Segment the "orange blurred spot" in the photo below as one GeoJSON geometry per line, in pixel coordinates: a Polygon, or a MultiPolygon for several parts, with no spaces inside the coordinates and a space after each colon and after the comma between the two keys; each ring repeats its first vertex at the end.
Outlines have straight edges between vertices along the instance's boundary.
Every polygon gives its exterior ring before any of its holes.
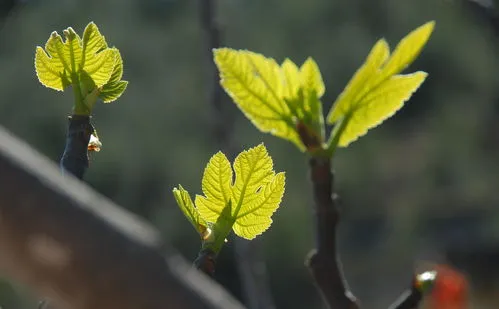
{"type": "Polygon", "coordinates": [[[432,290],[429,296],[430,300],[430,308],[435,309],[469,309],[468,298],[469,286],[466,278],[463,274],[452,268],[446,265],[438,265],[435,269],[437,272],[437,276],[432,290]]]}

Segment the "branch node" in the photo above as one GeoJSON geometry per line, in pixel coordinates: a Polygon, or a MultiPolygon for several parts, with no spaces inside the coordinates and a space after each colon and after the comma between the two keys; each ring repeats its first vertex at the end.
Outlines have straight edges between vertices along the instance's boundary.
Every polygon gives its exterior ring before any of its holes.
{"type": "Polygon", "coordinates": [[[199,252],[198,256],[194,262],[195,267],[203,272],[207,275],[211,277],[214,277],[216,265],[216,253],[214,252],[210,249],[203,249],[199,252]]]}

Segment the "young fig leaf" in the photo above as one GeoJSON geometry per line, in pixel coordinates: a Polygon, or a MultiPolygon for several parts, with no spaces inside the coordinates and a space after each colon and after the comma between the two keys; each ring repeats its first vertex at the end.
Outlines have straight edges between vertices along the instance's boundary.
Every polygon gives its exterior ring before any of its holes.
{"type": "Polygon", "coordinates": [[[316,62],[312,58],[308,58],[303,64],[300,69],[300,77],[305,87],[302,88],[315,91],[317,98],[321,98],[325,91],[325,86],[318,66],[316,62]]]}
{"type": "Polygon", "coordinates": [[[262,55],[244,50],[235,50],[227,48],[221,48],[214,51],[214,56],[215,62],[220,72],[221,85],[243,113],[257,128],[263,132],[269,133],[287,140],[291,141],[301,149],[304,149],[295,131],[291,111],[282,98],[283,90],[283,86],[281,80],[281,69],[274,59],[266,58],[262,55]]]}
{"type": "Polygon", "coordinates": [[[230,198],[231,204],[231,216],[234,222],[233,229],[236,235],[246,239],[252,239],[267,230],[272,222],[271,216],[279,206],[285,189],[285,173],[274,173],[272,160],[263,144],[242,152],[236,157],[233,167],[236,179],[232,182],[232,169],[226,157],[221,152],[214,155],[206,167],[203,177],[202,186],[204,196],[196,195],[195,204],[200,214],[209,222],[214,222],[219,218],[230,198]]]}
{"type": "Polygon", "coordinates": [[[116,100],[126,89],[127,82],[121,80],[123,69],[122,58],[117,48],[109,48],[104,37],[92,21],[85,29],[82,38],[70,27],[63,31],[64,39],[54,30],[44,47],[37,46],[35,56],[35,67],[38,79],[45,86],[62,92],[67,86],[72,85],[75,89],[75,110],[79,113],[89,114],[98,96],[106,103],[116,100]]]}
{"type": "Polygon", "coordinates": [[[288,58],[279,66],[275,60],[256,53],[245,50],[236,50],[228,48],[214,49],[214,56],[215,62],[220,72],[221,85],[248,119],[261,131],[274,135],[292,142],[302,151],[306,148],[297,131],[296,127],[298,123],[305,124],[313,129],[317,136],[323,136],[323,118],[320,98],[324,93],[325,89],[319,69],[314,60],[310,58],[300,68],[288,58]]]}
{"type": "Polygon", "coordinates": [[[117,49],[113,49],[117,56],[117,60],[115,63],[111,77],[108,83],[103,86],[100,91],[99,97],[103,100],[104,103],[109,103],[118,99],[121,95],[127,88],[128,82],[121,80],[123,73],[123,64],[122,60],[121,55],[117,49]]]}
{"type": "Polygon", "coordinates": [[[365,62],[358,70],[335,102],[327,118],[329,124],[337,124],[333,133],[333,142],[337,142],[338,146],[345,147],[367,133],[368,130],[378,125],[398,111],[425,80],[427,73],[421,72],[404,75],[397,75],[415,60],[428,40],[434,28],[435,22],[429,22],[415,30],[401,40],[390,58],[389,46],[384,39],[379,40],[372,49],[365,62]]]}
{"type": "Polygon", "coordinates": [[[195,207],[189,194],[180,184],[178,188],[173,188],[173,194],[175,198],[178,205],[186,217],[196,230],[203,239],[207,237],[209,232],[208,224],[200,215],[198,211],[195,207]]]}

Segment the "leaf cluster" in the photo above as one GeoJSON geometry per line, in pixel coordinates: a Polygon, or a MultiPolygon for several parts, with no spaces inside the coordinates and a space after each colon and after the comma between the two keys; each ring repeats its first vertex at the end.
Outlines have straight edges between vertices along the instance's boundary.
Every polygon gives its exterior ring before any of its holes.
{"type": "Polygon", "coordinates": [[[98,98],[107,103],[114,101],[121,96],[129,82],[121,80],[123,73],[123,63],[121,55],[118,49],[114,47],[109,47],[104,37],[100,32],[95,23],[91,22],[86,26],[82,38],[70,27],[63,31],[64,39],[54,30],[43,48],[37,45],[35,56],[35,69],[39,80],[44,86],[61,92],[71,85],[75,95],[74,113],[82,115],[90,115],[93,106],[98,98]]]}
{"type": "Polygon", "coordinates": [[[381,39],[375,44],[364,63],[357,71],[337,99],[327,117],[327,124],[334,126],[327,140],[324,133],[324,119],[321,98],[326,91],[319,68],[313,58],[308,58],[300,68],[288,58],[280,65],[273,59],[251,51],[226,48],[214,49],[215,62],[220,72],[221,85],[248,119],[260,130],[290,141],[301,150],[316,154],[332,156],[337,147],[345,147],[397,112],[419,87],[427,77],[427,73],[421,71],[404,75],[398,74],[415,60],[428,40],[434,28],[433,20],[414,30],[401,40],[391,56],[386,39],[381,39]]]}
{"type": "Polygon", "coordinates": [[[196,195],[194,203],[187,191],[181,186],[173,189],[173,193],[180,208],[204,241],[204,246],[210,248],[217,254],[231,230],[240,237],[250,240],[261,234],[269,228],[272,222],[271,216],[278,208],[283,196],[285,188],[285,172],[276,173],[273,169],[273,162],[264,145],[259,145],[242,152],[236,157],[232,166],[226,156],[221,152],[216,153],[209,161],[204,171],[202,182],[203,195],[196,195]]]}

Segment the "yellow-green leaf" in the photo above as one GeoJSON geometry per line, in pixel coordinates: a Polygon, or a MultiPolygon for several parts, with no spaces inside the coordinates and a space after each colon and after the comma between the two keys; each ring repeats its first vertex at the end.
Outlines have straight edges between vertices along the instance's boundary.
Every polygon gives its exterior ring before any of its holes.
{"type": "Polygon", "coordinates": [[[236,235],[248,239],[252,239],[266,230],[272,223],[271,217],[280,204],[285,189],[285,177],[284,173],[275,174],[272,161],[264,145],[260,145],[238,154],[234,162],[235,180],[233,180],[232,172],[229,161],[222,153],[218,153],[212,157],[205,170],[203,178],[203,190],[204,196],[196,195],[195,204],[201,215],[209,222],[216,222],[227,205],[231,205],[231,215],[234,221],[233,229],[236,235]]]}
{"type": "Polygon", "coordinates": [[[286,58],[282,64],[281,69],[283,74],[284,82],[284,97],[291,99],[295,98],[301,86],[300,72],[299,69],[295,63],[289,59],[286,58]]]}
{"type": "Polygon", "coordinates": [[[202,190],[205,196],[196,196],[196,203],[202,216],[210,222],[215,222],[218,217],[231,198],[231,184],[233,175],[230,163],[224,154],[218,151],[210,160],[205,169],[202,181],[202,190]]]}
{"type": "Polygon", "coordinates": [[[416,72],[416,73],[405,75],[396,75],[383,83],[374,90],[368,93],[363,100],[361,105],[353,112],[348,124],[340,137],[338,145],[341,147],[345,147],[360,137],[366,134],[369,129],[375,127],[398,111],[403,105],[419,87],[423,82],[428,74],[424,72],[416,72]]]}
{"type": "Polygon", "coordinates": [[[319,99],[324,95],[325,87],[318,65],[312,58],[308,58],[304,63],[300,69],[301,82],[303,91],[302,104],[304,112],[304,119],[303,123],[311,129],[313,130],[315,135],[322,140],[324,135],[324,118],[322,108],[322,103],[319,99]]]}
{"type": "Polygon", "coordinates": [[[220,72],[221,81],[221,85],[243,113],[257,128],[263,132],[269,133],[290,141],[297,145],[300,149],[304,148],[296,131],[291,111],[283,99],[285,93],[282,74],[280,66],[272,59],[259,54],[244,50],[235,50],[227,48],[221,48],[214,51],[215,62],[220,72]]]}
{"type": "Polygon", "coordinates": [[[396,74],[398,74],[414,61],[421,52],[423,48],[426,44],[430,36],[434,29],[435,23],[436,22],[432,21],[421,26],[414,30],[401,40],[395,49],[392,55],[383,68],[383,76],[390,76],[396,74]]]}
{"type": "Polygon", "coordinates": [[[69,73],[71,72],[70,60],[66,58],[65,44],[62,39],[62,38],[58,33],[54,31],[49,38],[45,45],[45,49],[51,58],[55,61],[69,73]]]}
{"type": "Polygon", "coordinates": [[[82,43],[81,39],[75,31],[70,27],[64,31],[64,33],[66,40],[64,44],[64,59],[69,63],[70,71],[71,73],[75,73],[79,71],[80,66],[82,59],[82,43]]]}
{"type": "Polygon", "coordinates": [[[375,86],[373,82],[376,78],[376,74],[378,74],[381,66],[389,58],[389,49],[388,45],[384,39],[380,39],[371,50],[364,64],[359,68],[338,98],[334,104],[333,108],[328,116],[328,123],[333,124],[348,114],[358,104],[359,100],[363,95],[371,90],[375,86]]]}
{"type": "Polygon", "coordinates": [[[36,49],[35,60],[35,66],[38,78],[42,84],[50,88],[61,91],[70,83],[73,82],[73,73],[76,73],[82,57],[81,43],[81,39],[70,26],[68,29],[64,30],[65,39],[64,43],[61,37],[56,31],[52,33],[45,46],[45,52],[39,45],[36,49]]]}
{"type": "Polygon", "coordinates": [[[116,55],[116,59],[112,72],[111,76],[109,80],[109,83],[115,83],[121,80],[123,73],[123,61],[120,53],[118,49],[114,49],[116,55]]]}
{"type": "Polygon", "coordinates": [[[258,194],[248,202],[244,203],[242,209],[238,215],[233,228],[236,235],[246,239],[252,239],[261,234],[269,228],[272,223],[271,216],[277,209],[282,199],[285,188],[285,174],[281,172],[272,177],[269,182],[259,188],[258,194]]]}
{"type": "Polygon", "coordinates": [[[53,58],[50,58],[42,48],[38,46],[36,50],[35,61],[35,67],[37,76],[40,82],[45,86],[53,89],[59,91],[63,91],[65,87],[63,82],[64,68],[62,63],[53,60],[53,58]]]}
{"type": "Polygon", "coordinates": [[[43,85],[61,91],[70,84],[77,85],[81,93],[76,96],[77,105],[84,101],[87,107],[77,106],[81,110],[90,110],[96,99],[94,88],[98,88],[100,92],[99,97],[106,103],[116,100],[125,90],[128,82],[121,80],[123,72],[123,63],[119,51],[115,48],[109,48],[104,37],[92,21],[86,27],[83,34],[83,39],[70,27],[63,31],[65,38],[64,42],[58,32],[53,32],[45,45],[45,49],[37,46],[35,57],[35,66],[38,78],[43,85]]]}
{"type": "Polygon", "coordinates": [[[94,82],[97,87],[101,87],[105,85],[110,79],[116,62],[117,56],[116,49],[112,48],[113,49],[106,49],[102,51],[97,54],[91,56],[87,54],[86,60],[83,66],[83,70],[89,74],[92,78],[94,82]]]}
{"type": "Polygon", "coordinates": [[[333,133],[341,135],[332,140],[337,140],[339,146],[345,147],[363,135],[371,128],[375,127],[391,116],[403,106],[404,102],[408,100],[426,78],[427,74],[422,72],[406,75],[396,75],[413,62],[428,40],[434,27],[434,22],[430,22],[414,30],[401,41],[390,58],[388,45],[384,39],[379,40],[372,49],[365,62],[354,75],[334,104],[327,118],[330,124],[338,123],[333,133]]]}
{"type": "Polygon", "coordinates": [[[119,81],[115,83],[109,83],[103,86],[101,90],[98,95],[99,98],[105,103],[110,103],[116,100],[123,94],[126,89],[128,85],[128,81],[119,81]]]}
{"type": "Polygon", "coordinates": [[[325,87],[322,78],[321,73],[317,64],[312,58],[308,58],[303,64],[300,69],[300,76],[305,89],[314,90],[318,98],[322,97],[325,91],[325,87]]]}
{"type": "Polygon", "coordinates": [[[235,211],[241,208],[243,203],[250,203],[258,197],[253,193],[257,192],[262,185],[267,183],[275,176],[272,159],[269,155],[264,145],[260,144],[258,146],[242,152],[237,156],[234,162],[234,168],[236,175],[232,191],[233,200],[238,202],[233,204],[235,211]]]}
{"type": "Polygon", "coordinates": [[[35,67],[37,76],[39,80],[44,86],[60,91],[64,90],[65,86],[66,86],[64,80],[68,80],[69,76],[65,73],[70,69],[63,56],[64,43],[62,42],[62,38],[55,32],[53,32],[45,45],[45,50],[41,47],[37,45],[35,57],[35,67]]]}
{"type": "Polygon", "coordinates": [[[108,48],[108,46],[104,36],[100,32],[98,28],[94,22],[90,22],[87,26],[84,31],[83,38],[83,54],[96,54],[104,49],[108,48]]]}
{"type": "Polygon", "coordinates": [[[178,188],[173,188],[173,194],[177,203],[181,210],[189,221],[200,235],[201,237],[205,237],[207,232],[208,224],[200,215],[198,211],[195,207],[189,194],[180,184],[178,188]]]}
{"type": "Polygon", "coordinates": [[[214,51],[214,58],[220,73],[221,85],[248,119],[260,130],[291,141],[301,150],[320,147],[324,139],[324,120],[320,98],[324,95],[325,88],[320,71],[317,64],[312,58],[308,58],[300,68],[288,58],[279,66],[274,59],[246,50],[235,50],[227,48],[221,48],[214,51]],[[313,137],[314,143],[308,144],[310,137],[301,135],[304,126],[313,137]]]}
{"type": "Polygon", "coordinates": [[[114,49],[116,54],[116,61],[110,78],[108,82],[104,86],[100,88],[99,97],[105,103],[109,103],[114,101],[119,98],[126,89],[129,82],[121,80],[123,73],[123,64],[122,60],[121,55],[117,49],[114,49]]]}

